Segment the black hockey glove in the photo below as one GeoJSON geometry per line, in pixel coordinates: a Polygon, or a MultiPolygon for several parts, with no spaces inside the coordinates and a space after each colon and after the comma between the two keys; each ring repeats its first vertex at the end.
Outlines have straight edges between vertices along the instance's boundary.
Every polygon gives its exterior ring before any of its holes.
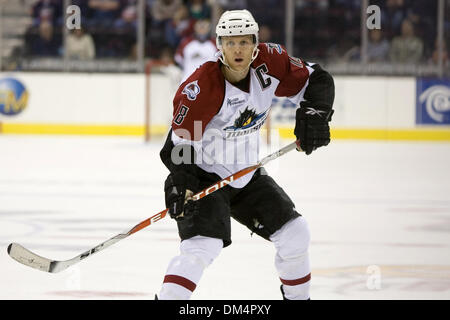
{"type": "Polygon", "coordinates": [[[198,209],[198,202],[192,200],[192,197],[198,188],[198,179],[194,176],[185,172],[181,171],[180,172],[172,173],[166,179],[164,188],[165,192],[165,198],[166,208],[168,208],[170,217],[179,221],[192,216],[198,209]]]}
{"type": "Polygon", "coordinates": [[[319,147],[328,145],[330,141],[330,133],[329,122],[335,110],[324,110],[307,101],[300,102],[301,107],[296,110],[296,123],[294,132],[302,150],[308,155],[310,154],[319,147]]]}

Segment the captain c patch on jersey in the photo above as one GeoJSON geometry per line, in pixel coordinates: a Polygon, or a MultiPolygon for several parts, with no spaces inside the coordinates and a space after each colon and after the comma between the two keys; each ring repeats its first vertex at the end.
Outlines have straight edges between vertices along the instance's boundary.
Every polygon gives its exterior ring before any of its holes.
{"type": "Polygon", "coordinates": [[[239,114],[238,118],[234,119],[234,124],[223,129],[226,133],[226,138],[231,138],[249,134],[259,130],[264,123],[267,116],[268,111],[261,113],[257,114],[255,110],[251,109],[247,106],[245,110],[239,114]]]}

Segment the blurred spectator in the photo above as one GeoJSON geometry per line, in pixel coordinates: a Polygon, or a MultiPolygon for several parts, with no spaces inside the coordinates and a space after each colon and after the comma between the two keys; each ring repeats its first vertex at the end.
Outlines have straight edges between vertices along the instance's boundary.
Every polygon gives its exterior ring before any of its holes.
{"type": "Polygon", "coordinates": [[[407,15],[406,11],[407,7],[404,0],[385,0],[387,1],[381,1],[382,27],[386,30],[388,38],[391,39],[394,35],[398,35],[401,30],[402,21],[403,22],[407,15]]]}
{"type": "Polygon", "coordinates": [[[187,2],[187,6],[189,11],[189,15],[193,18],[195,19],[210,18],[211,16],[211,9],[207,3],[203,0],[188,0],[187,2]]]}
{"type": "Polygon", "coordinates": [[[173,19],[175,14],[182,5],[182,0],[155,0],[151,8],[152,20],[154,24],[159,24],[164,23],[171,19],[173,19]]]}
{"type": "Polygon", "coordinates": [[[271,42],[272,34],[272,32],[269,26],[265,25],[261,25],[259,28],[259,41],[260,43],[264,43],[271,42]]]}
{"type": "Polygon", "coordinates": [[[248,8],[244,8],[250,10],[253,16],[258,23],[259,24],[264,24],[268,25],[272,27],[278,27],[275,25],[280,25],[280,28],[283,29],[282,24],[283,25],[285,20],[284,11],[284,5],[280,5],[280,0],[247,0],[248,8]]]}
{"type": "MultiPolygon", "coordinates": [[[[431,56],[428,62],[430,63],[428,64],[438,65],[439,63],[439,44],[438,39],[436,39],[435,44],[435,46],[431,56]]],[[[449,60],[447,48],[445,41],[444,41],[443,45],[442,62],[444,67],[448,67],[449,65],[449,60]]]]}
{"type": "Polygon", "coordinates": [[[92,12],[90,20],[90,25],[94,27],[107,28],[113,26],[115,20],[118,16],[120,14],[121,4],[120,0],[89,0],[88,5],[89,8],[92,12]]]}
{"type": "Polygon", "coordinates": [[[38,0],[31,8],[31,16],[33,20],[32,26],[38,26],[41,22],[46,21],[50,22],[54,26],[61,24],[62,20],[62,1],[58,0],[38,0]]]}
{"type": "Polygon", "coordinates": [[[85,60],[92,60],[95,56],[95,47],[94,42],[90,34],[85,33],[84,29],[80,29],[75,29],[68,35],[66,45],[67,54],[70,59],[85,60]]]}
{"type": "Polygon", "coordinates": [[[165,40],[172,48],[176,48],[180,42],[182,38],[192,35],[194,26],[195,20],[190,17],[188,9],[186,6],[182,5],[177,10],[174,15],[172,20],[167,21],[165,28],[165,40]]]}
{"type": "Polygon", "coordinates": [[[176,51],[175,60],[182,69],[183,71],[182,82],[195,71],[200,65],[209,60],[213,59],[217,49],[215,44],[215,40],[211,37],[211,24],[209,19],[201,19],[196,21],[194,28],[195,31],[193,36],[185,37],[181,42],[176,51]]]}
{"type": "MultiPolygon", "coordinates": [[[[169,39],[173,42],[180,41],[176,37],[172,20],[175,14],[183,4],[182,0],[147,0],[147,12],[150,13],[147,21],[146,40],[147,45],[146,49],[149,55],[154,58],[158,57],[161,53],[163,46],[168,45],[166,34],[169,34],[169,39]]],[[[171,44],[172,48],[176,48],[176,44],[171,44]]]]}
{"type": "Polygon", "coordinates": [[[35,56],[44,57],[59,56],[60,42],[54,34],[54,28],[50,21],[42,21],[39,26],[38,32],[38,36],[32,39],[31,50],[31,54],[35,56]]]}
{"type": "Polygon", "coordinates": [[[79,6],[82,19],[82,23],[85,23],[86,21],[84,19],[89,17],[91,13],[90,10],[89,5],[89,1],[91,0],[71,0],[71,4],[69,5],[74,5],[79,6]]]}
{"type": "Polygon", "coordinates": [[[247,4],[247,0],[217,0],[218,3],[223,10],[238,10],[247,9],[248,5],[247,4]]]}
{"type": "MultiPolygon", "coordinates": [[[[325,10],[327,9],[329,5],[329,1],[327,0],[296,0],[295,3],[296,8],[301,10],[307,8],[312,7],[317,8],[320,10],[325,10]]],[[[346,0],[347,2],[349,1],[347,0],[346,0]]]]}
{"type": "Polygon", "coordinates": [[[116,20],[115,25],[116,28],[125,29],[129,29],[136,30],[137,22],[137,0],[123,0],[124,5],[119,18],[116,20]]]}
{"type": "Polygon", "coordinates": [[[381,29],[374,29],[369,31],[369,38],[367,50],[368,60],[370,62],[381,62],[386,61],[389,53],[390,46],[388,40],[384,38],[383,34],[381,29]]]}
{"type": "Polygon", "coordinates": [[[173,49],[169,47],[164,47],[161,52],[159,59],[161,62],[161,66],[159,66],[159,71],[166,75],[170,80],[170,88],[172,88],[172,93],[175,94],[178,87],[179,87],[181,80],[182,72],[179,67],[175,64],[174,57],[173,49]]]}
{"type": "Polygon", "coordinates": [[[161,51],[161,53],[159,57],[159,59],[161,62],[161,64],[165,66],[170,65],[175,65],[174,57],[174,53],[172,48],[168,47],[164,47],[161,51]]]}
{"type": "MultiPolygon", "coordinates": [[[[359,45],[347,37],[341,37],[336,40],[336,44],[328,48],[326,55],[328,60],[335,63],[348,62],[358,60],[360,57],[360,49],[359,45]]],[[[313,60],[316,57],[312,57],[313,60]]],[[[306,58],[311,58],[310,56],[306,58]]]]}
{"type": "Polygon", "coordinates": [[[138,57],[138,50],[137,45],[135,42],[131,47],[129,51],[128,57],[127,57],[128,59],[133,61],[137,61],[138,57]]]}
{"type": "MultiPolygon", "coordinates": [[[[424,43],[424,55],[431,56],[433,50],[435,45],[434,40],[437,34],[437,30],[436,26],[437,20],[437,5],[438,1],[411,1],[408,7],[408,19],[414,24],[416,32],[415,31],[416,36],[422,39],[424,43]]],[[[449,12],[448,8],[446,12],[449,12]]]]}
{"type": "Polygon", "coordinates": [[[392,62],[397,63],[416,63],[420,61],[422,57],[423,51],[423,41],[419,38],[414,35],[414,27],[412,23],[407,19],[405,19],[402,24],[401,31],[401,35],[393,39],[390,52],[390,58],[392,62]]]}

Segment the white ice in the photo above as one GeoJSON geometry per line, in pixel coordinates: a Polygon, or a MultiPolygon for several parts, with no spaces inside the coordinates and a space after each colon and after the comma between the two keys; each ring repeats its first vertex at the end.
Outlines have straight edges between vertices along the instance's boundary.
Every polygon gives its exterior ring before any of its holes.
{"type": "MultiPolygon", "coordinates": [[[[2,135],[0,139],[0,299],[152,299],[159,291],[169,260],[178,253],[179,240],[175,223],[169,218],[165,218],[107,249],[58,274],[49,274],[25,267],[10,258],[6,250],[9,243],[16,242],[43,256],[59,260],[69,259],[94,246],[164,209],[163,183],[168,171],[159,160],[160,140],[145,145],[140,138],[2,135]]],[[[311,299],[450,299],[450,143],[343,141],[334,141],[326,148],[320,149],[309,156],[293,151],[268,166],[268,171],[292,198],[301,214],[308,220],[312,235],[310,253],[312,270],[311,299]]],[[[260,238],[234,221],[232,227],[232,245],[224,249],[216,261],[208,268],[193,295],[192,299],[280,299],[279,282],[274,266],[274,249],[271,243],[260,238]]],[[[281,141],[279,147],[290,142],[281,141]]]]}

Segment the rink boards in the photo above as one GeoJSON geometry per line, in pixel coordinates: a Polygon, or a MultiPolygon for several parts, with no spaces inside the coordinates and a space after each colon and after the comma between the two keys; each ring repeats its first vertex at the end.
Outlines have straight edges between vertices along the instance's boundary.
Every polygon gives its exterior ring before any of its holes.
{"type": "MultiPolygon", "coordinates": [[[[1,73],[0,78],[0,112],[0,132],[19,134],[61,134],[143,136],[145,128],[145,97],[146,91],[145,76],[141,74],[34,73],[1,73]],[[26,91],[26,106],[19,108],[19,95],[12,101],[5,98],[7,90],[1,84],[3,79],[14,79],[22,83],[26,91]],[[15,106],[17,112],[11,112],[15,106]]],[[[449,108],[450,86],[448,80],[424,79],[409,77],[371,77],[335,76],[336,96],[334,107],[336,111],[332,123],[332,136],[337,139],[424,140],[437,140],[450,141],[450,112],[449,108]]],[[[172,115],[172,98],[177,87],[177,80],[165,74],[152,74],[148,93],[150,98],[150,132],[155,135],[162,135],[167,131],[172,115]]],[[[284,138],[293,137],[292,131],[295,117],[295,106],[287,99],[274,99],[269,125],[284,138]]]]}

